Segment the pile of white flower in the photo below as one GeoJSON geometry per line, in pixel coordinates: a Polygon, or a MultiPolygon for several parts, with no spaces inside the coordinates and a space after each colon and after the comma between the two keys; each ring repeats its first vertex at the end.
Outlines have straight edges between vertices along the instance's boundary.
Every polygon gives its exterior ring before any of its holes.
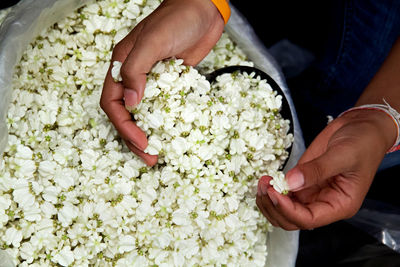
{"type": "MultiPolygon", "coordinates": [[[[16,70],[13,95],[8,114],[9,142],[0,162],[0,248],[6,251],[18,266],[228,266],[263,266],[267,255],[266,234],[271,228],[255,205],[255,193],[257,180],[261,174],[270,174],[281,179],[280,165],[287,155],[285,148],[290,144],[292,136],[286,133],[288,126],[279,116],[280,98],[271,92],[267,83],[249,75],[222,75],[212,87],[195,69],[183,66],[180,60],[158,63],[150,76],[144,98],[135,115],[138,123],[150,136],[149,153],[160,154],[160,163],[151,169],[128,150],[99,106],[99,101],[105,74],[110,63],[112,47],[157,6],[160,1],[104,0],[83,7],[45,31],[27,48],[16,70]]],[[[252,65],[225,33],[213,51],[200,66],[198,70],[213,70],[228,64],[252,65]]]]}
{"type": "MultiPolygon", "coordinates": [[[[189,177],[201,177],[212,167],[214,177],[222,180],[223,186],[215,191],[221,190],[226,194],[233,194],[239,196],[249,188],[254,190],[258,178],[266,174],[275,178],[273,184],[276,190],[284,193],[287,189],[282,172],[279,171],[288,155],[287,148],[292,144],[293,134],[288,134],[289,128],[289,121],[282,118],[279,112],[282,106],[282,96],[277,94],[266,81],[252,73],[226,73],[217,77],[215,82],[211,83],[194,68],[183,65],[183,60],[172,59],[168,61],[157,63],[148,76],[146,88],[143,99],[133,114],[138,126],[148,134],[149,144],[145,151],[152,155],[160,155],[158,163],[176,172],[176,176],[182,179],[189,177]],[[240,189],[230,189],[231,183],[224,183],[233,179],[238,181],[244,178],[248,181],[241,181],[240,189]]],[[[117,82],[123,81],[119,73],[122,62],[114,61],[112,71],[113,78],[117,82]]]]}

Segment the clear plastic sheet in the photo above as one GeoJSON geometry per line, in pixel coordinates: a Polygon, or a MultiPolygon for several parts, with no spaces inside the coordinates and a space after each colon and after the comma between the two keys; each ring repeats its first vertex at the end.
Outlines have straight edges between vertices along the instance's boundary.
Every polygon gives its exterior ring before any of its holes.
{"type": "Polygon", "coordinates": [[[363,204],[359,212],[352,218],[346,221],[374,237],[382,243],[400,254],[400,208],[393,206],[389,204],[378,201],[366,199],[363,204]]]}
{"type": "MultiPolygon", "coordinates": [[[[0,146],[0,154],[4,151],[7,141],[7,127],[5,122],[12,89],[12,80],[14,67],[21,58],[22,54],[29,43],[45,28],[50,26],[66,15],[84,4],[91,2],[86,0],[71,0],[67,1],[57,0],[22,0],[10,12],[0,28],[0,146]]],[[[294,119],[294,135],[295,139],[290,157],[284,171],[288,170],[294,166],[304,151],[304,144],[299,124],[292,100],[282,72],[273,58],[256,35],[250,25],[242,15],[232,6],[232,15],[226,27],[226,31],[255,64],[255,66],[267,73],[282,87],[292,109],[292,115],[294,119]]],[[[298,231],[285,231],[281,229],[275,229],[268,237],[268,257],[267,266],[287,267],[295,266],[298,247],[298,231]]],[[[0,267],[11,267],[13,263],[6,265],[7,254],[0,250],[0,267]]]]}
{"type": "Polygon", "coordinates": [[[82,0],[59,1],[53,0],[43,0],[39,1],[31,0],[23,0],[14,6],[3,22],[0,28],[0,119],[0,153],[2,154],[7,142],[7,128],[5,121],[11,94],[12,86],[12,79],[15,65],[21,58],[22,54],[30,42],[44,29],[50,26],[63,17],[88,1],[82,0]]]}
{"type": "MultiPolygon", "coordinates": [[[[291,96],[283,74],[280,68],[275,60],[257,36],[251,26],[242,14],[236,8],[231,5],[231,17],[225,29],[230,36],[254,63],[256,67],[262,70],[271,76],[283,90],[291,108],[293,119],[294,117],[294,142],[291,154],[284,170],[285,172],[294,167],[305,149],[304,143],[300,126],[291,96]]],[[[298,248],[299,231],[286,231],[276,227],[273,232],[269,234],[267,244],[269,255],[266,266],[270,267],[274,266],[283,267],[295,266],[298,248]],[[273,245],[279,243],[279,247],[273,245]]]]}

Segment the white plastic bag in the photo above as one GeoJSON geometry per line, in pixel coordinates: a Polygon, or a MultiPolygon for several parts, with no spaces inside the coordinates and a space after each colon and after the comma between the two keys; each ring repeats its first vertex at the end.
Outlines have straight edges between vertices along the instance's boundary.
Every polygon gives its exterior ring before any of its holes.
{"type": "MultiPolygon", "coordinates": [[[[7,142],[7,127],[5,122],[12,89],[12,79],[15,65],[20,61],[22,53],[31,41],[39,34],[41,30],[50,26],[72,11],[85,4],[91,2],[86,0],[22,0],[11,11],[1,26],[0,31],[0,144],[0,153],[3,152],[7,142]]],[[[286,165],[285,170],[286,171],[293,167],[297,162],[304,150],[304,144],[293,102],[286,84],[283,75],[278,66],[256,35],[250,25],[242,15],[232,6],[232,15],[226,27],[226,31],[231,37],[255,64],[255,66],[267,73],[278,83],[284,92],[287,98],[292,111],[292,115],[294,119],[294,134],[295,138],[290,157],[286,165]]],[[[295,266],[298,247],[298,231],[286,231],[279,229],[275,229],[268,237],[268,250],[269,254],[267,262],[267,266],[287,267],[295,266]]],[[[1,251],[1,257],[6,257],[5,252],[1,251]]]]}
{"type": "MultiPolygon", "coordinates": [[[[279,85],[285,94],[291,108],[294,126],[294,141],[290,157],[284,169],[285,172],[293,168],[304,151],[305,147],[299,123],[292,99],[284,77],[277,63],[256,35],[248,21],[231,5],[232,12],[231,17],[226,27],[226,31],[229,35],[238,45],[255,65],[255,66],[270,75],[279,85]]],[[[276,227],[273,232],[269,234],[267,247],[269,253],[266,266],[271,267],[284,267],[295,266],[297,254],[299,231],[286,231],[276,227]]]]}

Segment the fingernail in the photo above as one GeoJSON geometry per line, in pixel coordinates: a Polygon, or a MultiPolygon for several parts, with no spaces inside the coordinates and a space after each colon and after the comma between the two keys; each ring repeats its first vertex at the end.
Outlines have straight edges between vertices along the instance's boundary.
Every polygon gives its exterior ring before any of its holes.
{"type": "Polygon", "coordinates": [[[276,197],[273,192],[269,192],[273,190],[268,191],[267,189],[267,193],[269,197],[273,204],[274,205],[276,206],[278,202],[277,198],[276,197]]]}
{"type": "Polygon", "coordinates": [[[261,183],[260,185],[262,194],[265,195],[267,194],[267,190],[268,188],[266,184],[261,183]]]}
{"type": "Polygon", "coordinates": [[[125,105],[125,108],[130,112],[128,113],[133,113],[136,107],[137,106],[131,106],[125,105]]]}
{"type": "Polygon", "coordinates": [[[304,184],[304,175],[298,170],[296,170],[287,174],[286,179],[290,191],[295,191],[301,188],[304,184]]]}
{"type": "Polygon", "coordinates": [[[125,87],[124,94],[125,106],[127,110],[131,112],[136,108],[138,100],[138,95],[136,91],[132,89],[126,88],[125,87]]]}
{"type": "Polygon", "coordinates": [[[257,194],[258,196],[262,196],[261,185],[258,185],[257,188],[257,194]]]}
{"type": "Polygon", "coordinates": [[[129,140],[130,143],[138,149],[142,151],[143,151],[147,148],[143,146],[144,145],[134,143],[133,141],[129,140]]]}

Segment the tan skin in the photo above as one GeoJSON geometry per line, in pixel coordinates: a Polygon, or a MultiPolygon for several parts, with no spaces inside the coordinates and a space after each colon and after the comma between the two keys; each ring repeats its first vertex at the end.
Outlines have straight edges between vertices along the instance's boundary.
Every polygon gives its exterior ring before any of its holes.
{"type": "Polygon", "coordinates": [[[124,62],[121,68],[122,83],[115,83],[111,77],[110,68],[105,79],[100,105],[107,115],[129,148],[151,166],[157,163],[157,156],[152,156],[142,152],[148,145],[145,134],[132,121],[128,111],[134,108],[140,101],[143,96],[146,79],[146,75],[157,61],[172,57],[182,58],[186,65],[196,65],[206,56],[221,36],[224,26],[224,21],[216,8],[211,1],[197,0],[166,0],[155,11],[137,25],[113,50],[112,61],[124,62]]]}
{"type": "MultiPolygon", "coordinates": [[[[377,169],[385,154],[392,146],[396,140],[397,130],[391,118],[381,111],[371,110],[354,110],[333,121],[319,134],[299,160],[298,165],[288,172],[286,176],[289,186],[300,177],[304,176],[304,186],[293,186],[292,191],[289,196],[279,195],[269,184],[270,177],[262,177],[259,182],[259,188],[257,198],[257,204],[264,215],[270,220],[273,225],[281,227],[287,230],[310,229],[322,226],[332,222],[351,217],[358,211],[369,189],[377,169]]],[[[382,104],[384,97],[393,108],[400,111],[400,39],[398,39],[385,61],[357,102],[356,106],[373,103],[382,104]]]]}
{"type": "MultiPolygon", "coordinates": [[[[389,117],[382,112],[373,110],[359,110],[350,112],[332,122],[320,133],[302,156],[298,163],[286,176],[292,192],[286,196],[279,194],[269,185],[270,177],[261,177],[258,185],[257,204],[260,210],[273,225],[289,230],[316,228],[354,215],[360,207],[371,184],[377,169],[385,153],[393,144],[397,134],[395,126],[389,117]]],[[[221,36],[224,25],[223,19],[211,1],[199,0],[164,0],[160,7],[139,24],[114,48],[112,61],[117,60],[123,62],[121,72],[123,83],[114,83],[109,71],[105,80],[101,101],[101,106],[108,116],[129,148],[151,166],[157,162],[157,157],[149,155],[143,152],[147,145],[146,135],[132,121],[128,111],[138,104],[143,96],[146,78],[146,74],[157,61],[171,57],[183,58],[186,65],[196,65],[206,56],[221,36]]],[[[376,76],[360,98],[356,105],[371,103],[382,103],[383,96],[395,109],[400,110],[400,42],[398,41],[393,50],[376,76]]]]}

